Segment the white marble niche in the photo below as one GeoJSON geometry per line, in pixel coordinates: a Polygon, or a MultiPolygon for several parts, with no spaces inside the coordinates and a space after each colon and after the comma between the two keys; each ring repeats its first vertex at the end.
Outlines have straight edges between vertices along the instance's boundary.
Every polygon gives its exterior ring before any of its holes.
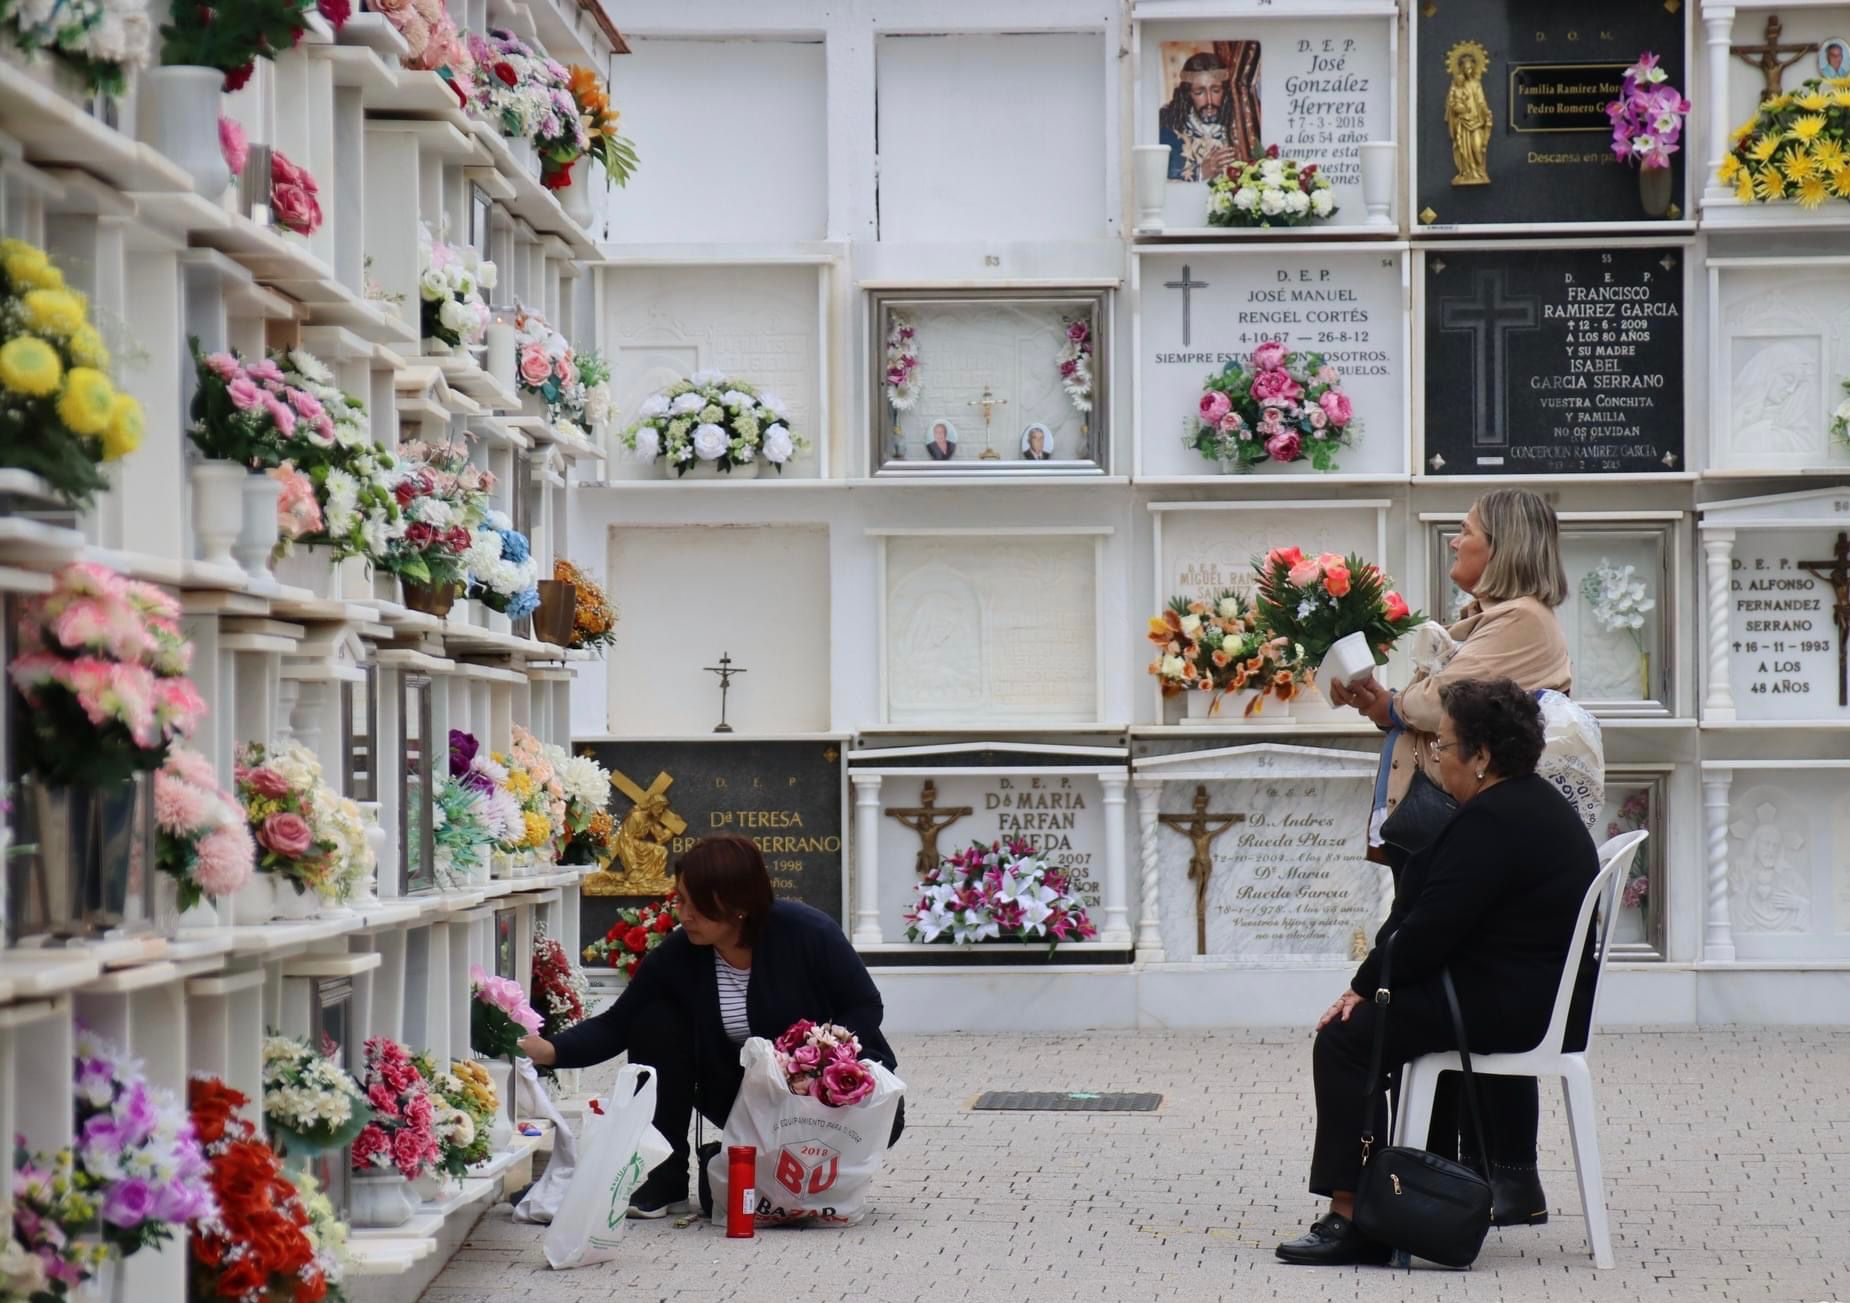
{"type": "Polygon", "coordinates": [[[1850,471],[1850,443],[1829,433],[1833,414],[1850,396],[1842,383],[1850,377],[1850,257],[1712,258],[1708,262],[1711,291],[1711,470],[1721,472],[1850,471]]]}
{"type": "Polygon", "coordinates": [[[1850,960],[1850,800],[1850,760],[1716,761],[1702,764],[1708,839],[1708,916],[1705,921],[1705,959],[1761,962],[1850,960]]]}

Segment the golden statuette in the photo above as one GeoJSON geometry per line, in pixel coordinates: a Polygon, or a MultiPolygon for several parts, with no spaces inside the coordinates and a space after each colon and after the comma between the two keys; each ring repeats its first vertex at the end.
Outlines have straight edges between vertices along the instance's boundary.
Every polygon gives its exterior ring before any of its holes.
{"type": "Polygon", "coordinates": [[[611,772],[610,784],[634,803],[621,822],[614,839],[616,868],[609,864],[585,877],[581,889],[588,896],[661,896],[673,889],[673,879],[669,871],[669,843],[686,830],[686,822],[670,808],[666,793],[674,779],[660,772],[647,790],[641,788],[621,772],[611,772]]]}
{"type": "Polygon", "coordinates": [[[1488,185],[1487,154],[1492,125],[1492,113],[1483,89],[1483,78],[1488,68],[1488,51],[1476,41],[1464,41],[1454,45],[1445,56],[1445,68],[1451,79],[1445,98],[1444,119],[1451,138],[1455,172],[1451,183],[1454,187],[1488,185]]]}

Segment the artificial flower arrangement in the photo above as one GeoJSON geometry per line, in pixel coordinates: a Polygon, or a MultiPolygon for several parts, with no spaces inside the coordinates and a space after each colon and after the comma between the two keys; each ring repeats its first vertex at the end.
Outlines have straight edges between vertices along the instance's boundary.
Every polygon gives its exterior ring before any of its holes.
{"type": "Polygon", "coordinates": [[[455,349],[482,342],[492,316],[481,292],[496,287],[498,275],[494,262],[481,258],[470,245],[452,245],[435,237],[426,223],[419,226],[421,334],[455,349]]]}
{"type": "Polygon", "coordinates": [[[439,1160],[440,1150],[434,1127],[435,1110],[428,1082],[418,1070],[405,1046],[386,1037],[376,1037],[364,1043],[365,1071],[362,1082],[374,1115],[354,1139],[351,1154],[352,1170],[360,1175],[397,1174],[410,1181],[417,1180],[439,1160]]]}
{"type": "Polygon", "coordinates": [[[1242,712],[1247,718],[1260,712],[1269,696],[1288,703],[1298,694],[1298,677],[1285,663],[1292,657],[1285,642],[1260,627],[1252,607],[1237,593],[1227,589],[1210,601],[1173,597],[1163,615],[1150,619],[1147,638],[1158,650],[1147,671],[1158,679],[1165,697],[1188,692],[1212,692],[1211,714],[1226,693],[1251,692],[1242,712]]]}
{"type": "Polygon", "coordinates": [[[248,136],[243,126],[237,119],[221,114],[218,120],[219,140],[221,153],[228,168],[234,178],[240,178],[248,162],[249,152],[248,136]]]}
{"type": "Polygon", "coordinates": [[[704,461],[723,473],[752,462],[760,455],[778,471],[799,451],[809,447],[806,440],[790,432],[786,406],[778,396],[712,371],[702,371],[647,398],[638,409],[639,420],[623,432],[622,441],[644,462],[663,456],[680,476],[704,461]]]}
{"type": "Polygon", "coordinates": [[[614,853],[611,843],[616,824],[608,810],[609,772],[591,756],[573,756],[557,744],[548,744],[545,749],[547,758],[557,776],[563,795],[564,809],[559,841],[558,862],[562,864],[589,865],[607,863],[614,853]]]}
{"type": "Polygon", "coordinates": [[[1622,162],[1636,162],[1645,169],[1661,169],[1670,167],[1670,155],[1677,152],[1684,120],[1692,105],[1677,90],[1667,84],[1667,76],[1654,53],[1642,53],[1637,63],[1623,71],[1620,98],[1606,106],[1613,125],[1612,153],[1622,162]]]}
{"type": "Polygon", "coordinates": [[[639,163],[634,144],[618,132],[620,114],[611,107],[606,89],[594,71],[577,65],[568,67],[567,85],[586,132],[585,155],[597,162],[606,175],[607,185],[625,186],[639,163]]]}
{"type": "Polygon", "coordinates": [[[1717,174],[1718,180],[1732,187],[1741,203],[1767,203],[1785,199],[1795,200],[1801,208],[1817,208],[1828,198],[1850,199],[1850,83],[1812,78],[1795,91],[1787,91],[1759,103],[1755,116],[1734,131],[1717,174]]]}
{"type": "Polygon", "coordinates": [[[215,1077],[196,1077],[188,1084],[191,1121],[209,1164],[208,1178],[217,1204],[217,1213],[193,1221],[190,1239],[190,1296],[195,1299],[236,1300],[240,1303],[311,1303],[340,1298],[339,1232],[334,1231],[331,1207],[319,1221],[293,1178],[284,1172],[280,1159],[255,1126],[241,1115],[250,1099],[215,1077]]]}
{"type": "Polygon", "coordinates": [[[524,824],[518,800],[503,788],[507,771],[482,750],[473,735],[451,729],[448,776],[438,784],[434,809],[435,873],[440,884],[447,887],[466,883],[486,871],[490,852],[500,843],[515,837],[524,824]]]}
{"type": "Polygon", "coordinates": [[[403,66],[415,70],[437,72],[458,98],[462,106],[467,107],[476,92],[477,69],[467,42],[451,17],[444,0],[369,0],[368,9],[383,14],[407,43],[408,51],[401,59],[403,66]]]}
{"type": "Polygon", "coordinates": [[[225,73],[223,89],[227,94],[240,90],[250,79],[258,59],[269,59],[296,46],[305,32],[308,11],[318,8],[337,31],[351,11],[351,6],[334,0],[271,0],[238,0],[234,3],[194,3],[175,6],[160,31],[163,41],[161,61],[166,66],[212,67],[225,73]]]}
{"type": "Polygon", "coordinates": [[[198,381],[190,412],[189,437],[205,456],[265,471],[288,464],[299,469],[324,463],[340,445],[335,416],[311,391],[293,380],[276,358],[266,357],[251,362],[235,351],[202,353],[196,338],[190,341],[198,381]]]}
{"type": "Polygon", "coordinates": [[[1077,411],[1085,414],[1091,410],[1093,382],[1092,363],[1094,344],[1090,323],[1085,318],[1075,318],[1067,323],[1063,342],[1057,360],[1063,389],[1077,411]]]}
{"type": "Polygon", "coordinates": [[[318,760],[306,747],[294,742],[274,752],[260,743],[250,743],[239,749],[235,774],[238,794],[258,848],[258,871],[276,874],[293,885],[298,894],[312,891],[330,903],[344,903],[375,866],[373,853],[365,838],[365,823],[356,805],[326,786],[318,760]]]}
{"type": "Polygon", "coordinates": [[[84,507],[109,484],[99,465],[125,457],[140,445],[145,417],[136,398],[116,390],[109,379],[110,355],[91,319],[86,298],[65,285],[63,274],[36,245],[10,238],[0,240],[0,370],[0,466],[36,473],[72,505],[84,507]]]}
{"type": "Polygon", "coordinates": [[[1337,211],[1332,186],[1316,164],[1280,158],[1278,145],[1268,146],[1262,157],[1228,170],[1210,182],[1208,221],[1211,226],[1297,226],[1327,219],[1337,211]]]}
{"type": "Polygon", "coordinates": [[[1589,605],[1594,622],[1607,633],[1626,635],[1637,649],[1640,659],[1641,695],[1649,696],[1649,651],[1645,632],[1646,616],[1656,607],[1646,582],[1636,577],[1636,567],[1630,564],[1616,566],[1603,556],[1598,565],[1583,577],[1580,584],[1581,595],[1589,605]]]}
{"type": "Polygon", "coordinates": [[[389,540],[383,567],[406,581],[438,588],[461,589],[467,577],[463,559],[474,541],[475,528],[487,518],[494,476],[470,463],[468,449],[461,443],[431,444],[416,439],[401,445],[392,489],[404,527],[389,540]]]}
{"type": "Polygon", "coordinates": [[[861,1060],[862,1046],[852,1030],[835,1024],[815,1024],[806,1019],[792,1025],[773,1042],[773,1051],[790,1093],[810,1097],[830,1107],[854,1106],[875,1092],[877,1081],[861,1060]]]}
{"type": "Polygon", "coordinates": [[[1244,472],[1270,461],[1285,464],[1308,459],[1317,471],[1335,471],[1338,451],[1351,445],[1360,431],[1349,396],[1341,390],[1341,374],[1319,353],[1288,351],[1281,342],[1269,341],[1258,346],[1246,361],[1231,360],[1206,382],[1186,443],[1205,458],[1244,472]]]}
{"type": "MultiPolygon", "coordinates": [[[[1641,788],[1625,799],[1608,827],[1607,839],[1617,838],[1627,832],[1648,828],[1650,820],[1650,797],[1648,789],[1641,788]]],[[[1627,867],[1625,884],[1621,890],[1620,908],[1645,908],[1649,892],[1649,861],[1641,845],[1635,850],[1627,867]]]]}
{"type": "Polygon", "coordinates": [[[466,595],[511,619],[525,618],[538,608],[537,569],[527,537],[512,528],[512,522],[503,511],[491,510],[473,532],[469,546],[460,560],[466,579],[466,595]]]}
{"type": "Polygon", "coordinates": [[[612,372],[609,362],[597,350],[587,350],[576,355],[578,377],[582,391],[582,400],[576,412],[569,414],[585,425],[595,427],[603,425],[614,413],[614,404],[610,387],[612,372]]]}
{"type": "Polygon", "coordinates": [[[49,1157],[27,1153],[23,1136],[15,1136],[11,1237],[0,1258],[7,1268],[0,1282],[13,1292],[0,1294],[10,1300],[16,1297],[39,1303],[61,1300],[99,1274],[113,1256],[113,1248],[96,1234],[100,1212],[97,1200],[81,1186],[74,1151],[68,1147],[49,1157]]]}
{"type": "Polygon", "coordinates": [[[196,751],[175,745],[153,777],[156,830],[156,866],[176,880],[178,906],[184,912],[208,897],[229,897],[245,884],[254,870],[255,847],[244,810],[238,799],[220,786],[211,763],[196,751]]]}
{"type": "Polygon", "coordinates": [[[310,236],[320,229],[323,221],[318,185],[307,168],[294,163],[278,148],[271,151],[272,168],[270,206],[277,225],[299,235],[310,236]]]}
{"type": "Polygon", "coordinates": [[[209,1217],[216,1211],[213,1191],[207,1178],[208,1164],[191,1120],[174,1096],[148,1083],[141,1062],[79,1023],[74,1037],[75,1186],[92,1198],[100,1215],[100,1234],[112,1253],[125,1258],[147,1247],[162,1244],[196,1220],[209,1217]]]}
{"type": "Polygon", "coordinates": [[[515,851],[549,851],[563,835],[566,827],[567,804],[563,779],[553,763],[552,755],[559,748],[547,746],[521,725],[512,725],[512,751],[494,756],[507,770],[506,788],[521,802],[523,835],[518,845],[507,849],[515,851]]]}
{"type": "Polygon", "coordinates": [[[523,308],[516,313],[514,328],[515,332],[517,384],[521,392],[533,394],[546,404],[550,414],[574,414],[583,412],[585,400],[584,388],[571,344],[539,314],[523,308]]]}
{"type": "MultiPolygon", "coordinates": [[[[543,1018],[539,1034],[549,1040],[583,1021],[587,1016],[586,1000],[589,995],[589,985],[584,973],[571,960],[562,943],[545,931],[544,924],[536,925],[533,945],[531,1003],[543,1018]]],[[[556,1068],[538,1066],[537,1071],[542,1077],[556,1077],[556,1068]]]]}
{"type": "Polygon", "coordinates": [[[566,67],[537,52],[510,31],[495,26],[485,37],[471,32],[468,37],[470,52],[481,74],[472,106],[488,118],[505,138],[532,141],[548,170],[561,166],[567,167],[583,153],[587,142],[584,125],[569,87],[566,67]]]}
{"type": "Polygon", "coordinates": [[[1295,547],[1272,549],[1264,559],[1253,562],[1258,579],[1255,603],[1260,626],[1290,647],[1288,667],[1301,676],[1328,675],[1325,662],[1340,641],[1359,639],[1374,664],[1383,664],[1391,647],[1425,619],[1421,613],[1411,610],[1402,595],[1388,587],[1393,581],[1376,566],[1353,554],[1346,557],[1327,552],[1311,558],[1295,547]]]}
{"type": "Polygon", "coordinates": [[[470,968],[471,992],[471,1051],[490,1059],[526,1058],[518,1043],[522,1036],[539,1034],[543,1020],[527,1001],[526,994],[518,982],[489,973],[478,964],[470,968]]]}
{"type": "Polygon", "coordinates": [[[921,390],[920,365],[915,328],[907,318],[896,312],[890,315],[888,332],[885,343],[885,395],[887,403],[896,412],[910,411],[915,407],[921,390]]]}
{"type": "Polygon", "coordinates": [[[314,452],[298,450],[292,469],[309,480],[319,524],[293,536],[295,541],[331,547],[337,560],[360,555],[373,565],[383,565],[406,528],[395,493],[398,476],[398,459],[372,440],[366,404],[339,388],[326,365],[304,349],[273,353],[271,359],[281,371],[286,390],[305,394],[328,420],[331,431],[324,432],[318,421],[314,424],[314,452]]]}
{"type": "Polygon", "coordinates": [[[267,1131],[284,1142],[288,1152],[310,1154],[338,1148],[351,1142],[372,1115],[365,1091],[337,1062],[300,1040],[276,1034],[265,1036],[262,1046],[263,1107],[267,1131]]]}
{"type": "Polygon", "coordinates": [[[105,787],[159,767],[171,746],[192,734],[206,713],[205,703],[187,675],[193,649],[180,630],[178,603],[159,589],[92,563],[74,563],[57,574],[51,593],[25,600],[17,624],[18,653],[9,666],[10,678],[29,708],[20,723],[23,768],[53,787],[105,787]]]}
{"type": "Polygon", "coordinates": [[[1035,941],[1046,939],[1050,955],[1063,940],[1095,938],[1096,932],[1086,909],[1064,875],[1026,840],[978,844],[942,860],[921,881],[919,902],[906,915],[908,940],[930,942],[945,938],[955,944],[969,944],[986,940],[1035,941]]]}
{"type": "Polygon", "coordinates": [[[632,977],[647,955],[661,945],[679,924],[676,896],[672,892],[660,901],[619,909],[616,921],[603,937],[586,946],[583,953],[584,963],[616,968],[625,980],[632,977]]]}
{"type": "Polygon", "coordinates": [[[452,1060],[450,1071],[461,1085],[466,1101],[463,1105],[473,1117],[492,1120],[501,1105],[492,1079],[482,1063],[469,1059],[452,1060]]]}
{"type": "Polygon", "coordinates": [[[434,1127],[440,1149],[436,1166],[448,1179],[459,1180],[466,1176],[470,1167],[490,1157],[490,1136],[494,1113],[493,1102],[484,1108],[480,1095],[471,1090],[459,1074],[462,1064],[454,1064],[449,1071],[439,1070],[434,1059],[427,1053],[413,1056],[413,1064],[429,1084],[435,1107],[434,1127]]]}
{"type": "Polygon", "coordinates": [[[120,98],[125,93],[128,73],[147,64],[151,51],[153,28],[148,17],[145,0],[88,0],[84,3],[10,3],[0,6],[0,28],[9,42],[28,55],[49,55],[73,68],[91,93],[120,98]]]}
{"type": "Polygon", "coordinates": [[[595,649],[615,642],[616,615],[601,588],[573,564],[565,559],[555,559],[552,579],[572,584],[576,593],[571,648],[576,649],[595,649]]]}
{"type": "Polygon", "coordinates": [[[293,1174],[298,1196],[310,1220],[304,1231],[314,1255],[312,1271],[321,1276],[323,1283],[322,1303],[345,1303],[346,1295],[340,1287],[349,1264],[348,1244],[349,1228],[341,1219],[331,1200],[321,1188],[312,1170],[302,1169],[293,1174]]]}

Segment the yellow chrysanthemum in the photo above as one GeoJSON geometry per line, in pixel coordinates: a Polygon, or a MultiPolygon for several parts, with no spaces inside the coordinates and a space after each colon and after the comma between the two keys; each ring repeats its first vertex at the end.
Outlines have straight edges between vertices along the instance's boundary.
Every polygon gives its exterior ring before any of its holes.
{"type": "Polygon", "coordinates": [[[1788,133],[1792,138],[1809,142],[1823,132],[1827,124],[1826,119],[1820,114],[1810,114],[1796,119],[1788,133]]]}
{"type": "Polygon", "coordinates": [[[530,811],[524,811],[523,818],[525,835],[524,844],[529,847],[537,847],[545,845],[551,839],[551,826],[549,820],[543,815],[530,811]]]}
{"type": "Polygon", "coordinates": [[[1825,181],[1817,177],[1808,177],[1798,184],[1796,198],[1800,208],[1811,209],[1821,206],[1827,197],[1827,187],[1825,181]]]}
{"type": "Polygon", "coordinates": [[[1789,107],[1793,101],[1793,97],[1789,92],[1777,96],[1762,105],[1761,113],[1777,113],[1789,107]]]}
{"type": "Polygon", "coordinates": [[[1723,160],[1718,170],[1718,179],[1725,184],[1733,184],[1736,177],[1742,169],[1742,164],[1734,155],[1729,154],[1723,160]]]}
{"type": "Polygon", "coordinates": [[[135,398],[127,394],[117,393],[113,399],[109,424],[103,435],[103,452],[105,460],[117,460],[135,451],[141,444],[144,431],[144,416],[142,407],[135,398]]]}
{"type": "Polygon", "coordinates": [[[518,799],[523,801],[532,795],[534,789],[531,778],[524,770],[510,770],[506,782],[506,789],[518,799]]]}
{"type": "Polygon", "coordinates": [[[1814,172],[1813,159],[1808,149],[1801,147],[1789,152],[1779,165],[1782,173],[1789,182],[1795,185],[1812,176],[1814,172]]]}
{"type": "Polygon", "coordinates": [[[103,373],[87,367],[74,367],[67,374],[63,393],[57,405],[58,415],[68,428],[79,435],[93,436],[102,435],[109,427],[114,408],[115,392],[107,377],[103,373]]]}
{"type": "Polygon", "coordinates": [[[1837,198],[1850,198],[1850,166],[1845,166],[1833,173],[1831,179],[1831,193],[1837,198]]]}
{"type": "Polygon", "coordinates": [[[1796,102],[1801,108],[1814,113],[1824,110],[1830,103],[1830,97],[1819,91],[1813,91],[1797,98],[1796,102]]]}
{"type": "Polygon", "coordinates": [[[1737,200],[1743,203],[1748,203],[1754,201],[1754,176],[1750,170],[1743,168],[1737,177],[1735,183],[1735,193],[1737,200]]]}
{"type": "MultiPolygon", "coordinates": [[[[1835,90],[1831,99],[1835,106],[1841,107],[1850,106],[1850,87],[1835,90]]],[[[1840,81],[1835,84],[1843,88],[1845,84],[1840,81]]]]}
{"type": "Polygon", "coordinates": [[[1754,196],[1763,203],[1785,198],[1785,187],[1784,180],[1774,168],[1768,167],[1759,170],[1754,177],[1754,196]]]}
{"type": "Polygon", "coordinates": [[[1776,136],[1762,136],[1752,147],[1749,151],[1749,157],[1755,161],[1763,163],[1768,161],[1778,149],[1781,142],[1776,136]]]}
{"type": "Polygon", "coordinates": [[[1748,120],[1733,130],[1730,136],[1731,142],[1737,145],[1753,135],[1758,125],[1758,117],[1748,120]]]}
{"type": "Polygon", "coordinates": [[[36,289],[27,292],[22,300],[26,320],[33,329],[61,338],[68,337],[85,324],[85,306],[80,296],[68,290],[60,289],[36,289]]]}
{"type": "Polygon", "coordinates": [[[1841,141],[1827,138],[1814,142],[1811,151],[1815,174],[1822,176],[1829,176],[1844,166],[1850,159],[1850,152],[1846,151],[1841,141]]]}
{"type": "Polygon", "coordinates": [[[110,355],[100,335],[92,325],[85,324],[72,333],[66,344],[75,364],[103,370],[109,366],[110,355]]]}
{"type": "Polygon", "coordinates": [[[62,363],[55,349],[37,336],[18,336],[0,347],[0,383],[13,393],[32,398],[45,397],[57,392],[63,373],[62,363]]]}

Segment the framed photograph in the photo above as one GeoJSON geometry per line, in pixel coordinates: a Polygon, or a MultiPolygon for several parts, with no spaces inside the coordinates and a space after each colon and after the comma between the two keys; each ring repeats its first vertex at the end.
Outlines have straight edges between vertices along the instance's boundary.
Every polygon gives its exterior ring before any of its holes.
{"type": "Polygon", "coordinates": [[[513,907],[496,911],[494,917],[494,970],[496,975],[513,981],[516,977],[516,911],[513,907]]]}
{"type": "Polygon", "coordinates": [[[1850,78],[1850,38],[1834,38],[1821,41],[1817,56],[1819,75],[1825,79],[1836,80],[1850,78]]]}
{"type": "Polygon", "coordinates": [[[1101,475],[1108,472],[1110,436],[1109,286],[1077,286],[1064,289],[869,290],[870,465],[875,475],[1023,472],[1101,475]]]}
{"type": "MultiPolygon", "coordinates": [[[[1662,717],[1674,714],[1675,621],[1670,618],[1671,597],[1677,590],[1675,532],[1678,513],[1562,513],[1560,520],[1562,557],[1570,588],[1568,598],[1556,611],[1568,644],[1574,679],[1574,699],[1596,715],[1611,717],[1662,717]]],[[[1435,620],[1450,624],[1470,599],[1450,581],[1451,542],[1459,532],[1459,517],[1429,517],[1431,570],[1428,613],[1435,620]]]]}
{"type": "Polygon", "coordinates": [[[1627,960],[1662,960],[1665,948],[1667,862],[1666,825],[1668,769],[1612,767],[1606,773],[1605,805],[1595,833],[1595,841],[1604,841],[1641,828],[1651,834],[1623,867],[1612,946],[1614,957],[1627,960]]]}
{"type": "Polygon", "coordinates": [[[1157,112],[1157,142],[1169,148],[1168,178],[1172,181],[1205,182],[1263,153],[1267,143],[1261,135],[1260,74],[1261,42],[1257,40],[1165,40],[1160,42],[1161,95],[1157,112]]]}
{"type": "Polygon", "coordinates": [[[431,702],[432,684],[428,675],[398,674],[397,717],[400,733],[397,739],[401,757],[399,773],[399,844],[401,848],[402,895],[435,890],[436,886],[433,783],[441,780],[447,751],[434,745],[431,702]]]}

